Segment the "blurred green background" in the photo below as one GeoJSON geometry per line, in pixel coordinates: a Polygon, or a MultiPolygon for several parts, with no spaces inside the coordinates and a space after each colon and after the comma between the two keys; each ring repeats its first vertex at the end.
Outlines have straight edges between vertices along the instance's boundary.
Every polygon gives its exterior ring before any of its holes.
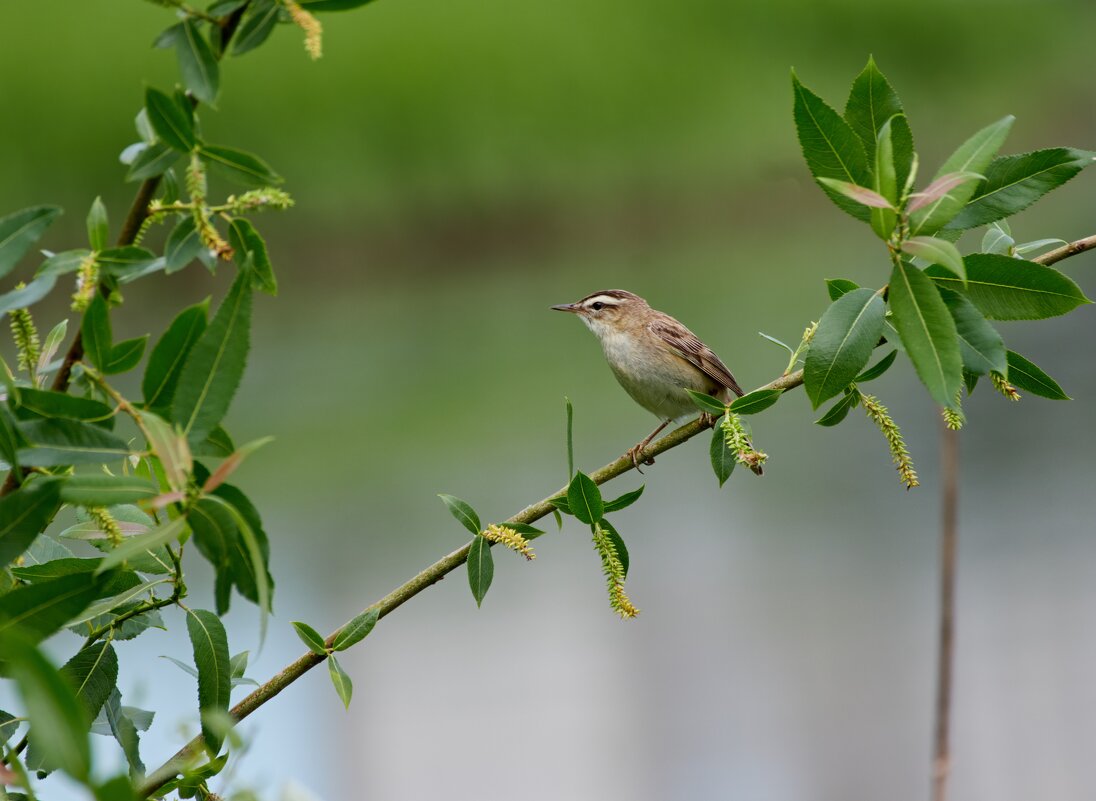
{"type": "MultiPolygon", "coordinates": [[[[827,305],[823,277],[882,283],[886,257],[870,230],[834,208],[808,178],[792,127],[789,68],[837,107],[870,53],[903,97],[926,175],[969,133],[1009,112],[1018,116],[1006,153],[1059,145],[1096,148],[1090,2],[766,2],[615,0],[385,0],[353,12],[323,15],[325,58],[309,62],[298,30],[283,26],[262,49],[223,64],[220,108],[200,111],[207,139],[261,153],[286,179],[298,208],[260,220],[282,285],[280,298],[258,298],[252,361],[227,425],[238,442],[276,435],[238,474],[264,514],[278,583],[273,632],[250,672],[262,680],[302,650],[288,623],[301,618],[326,632],[465,539],[434,493],[452,492],[499,520],[564,482],[563,396],[575,402],[578,466],[592,470],[643,437],[655,423],[617,388],[593,339],[577,321],[546,310],[605,287],[629,288],[687,323],[724,358],[746,388],[775,378],[787,357],[755,332],[792,341],[827,305]]],[[[875,390],[902,424],[924,483],[910,494],[901,490],[881,437],[858,412],[838,429],[822,429],[798,391],[755,422],[756,441],[772,458],[763,480],[738,473],[719,491],[700,440],[661,457],[645,478],[626,476],[608,494],[647,482],[645,498],[618,518],[633,559],[628,590],[644,614],[627,624],[611,615],[589,536],[573,524],[538,541],[536,563],[499,553],[494,587],[478,612],[459,573],[398,611],[346,660],[357,689],[349,715],[317,670],[243,727],[253,749],[234,779],[271,797],[292,777],[323,798],[437,799],[745,798],[770,801],[925,798],[928,786],[935,649],[938,419],[928,398],[902,361],[875,390]]],[[[1047,369],[1077,401],[1007,403],[980,386],[964,433],[953,797],[1089,799],[1096,728],[1096,582],[1091,455],[1095,442],[1090,309],[1056,321],[1005,326],[1009,345],[1047,369]]],[[[0,60],[0,210],[58,201],[68,212],[42,243],[53,250],[82,246],[85,209],[101,193],[117,226],[133,193],[115,157],[135,136],[132,123],[146,84],[166,89],[176,81],[175,57],[150,45],[172,14],[149,3],[91,0],[8,6],[0,60]]],[[[189,658],[178,620],[174,634],[120,644],[126,700],[163,710],[145,741],[146,762],[157,765],[195,725],[192,681],[156,654],[189,658]]],[[[227,288],[195,266],[183,274],[130,286],[114,324],[118,337],[161,331],[181,305],[227,288]]],[[[1096,176],[1085,173],[1013,222],[1019,240],[1095,233],[1096,176]]],[[[232,650],[257,647],[256,614],[238,601],[229,618],[232,650]]],[[[1062,265],[1093,297],[1095,258],[1087,254],[1062,265]]],[[[35,311],[42,326],[69,314],[61,292],[35,311]]],[[[192,603],[212,605],[211,592],[195,579],[192,603]]]]}

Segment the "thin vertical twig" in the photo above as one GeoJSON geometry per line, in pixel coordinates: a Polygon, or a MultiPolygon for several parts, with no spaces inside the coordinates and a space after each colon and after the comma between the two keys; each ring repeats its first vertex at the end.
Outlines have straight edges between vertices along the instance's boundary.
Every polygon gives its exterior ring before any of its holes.
{"type": "Polygon", "coordinates": [[[932,801],[946,801],[948,782],[951,771],[950,721],[953,679],[955,631],[955,598],[958,526],[959,433],[943,425],[941,441],[941,475],[942,509],[940,555],[940,596],[935,716],[932,801]]]}

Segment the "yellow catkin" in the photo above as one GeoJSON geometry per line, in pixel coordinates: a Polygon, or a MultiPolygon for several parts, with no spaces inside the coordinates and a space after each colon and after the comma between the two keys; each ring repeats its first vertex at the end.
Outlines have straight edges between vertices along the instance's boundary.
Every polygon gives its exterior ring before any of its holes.
{"type": "Polygon", "coordinates": [[[905,444],[900,429],[890,416],[886,407],[874,396],[860,392],[860,402],[868,416],[876,425],[887,440],[894,463],[902,481],[908,490],[919,485],[919,480],[913,465],[913,461],[905,444]]]}
{"type": "MultiPolygon", "coordinates": [[[[32,374],[36,368],[41,351],[39,336],[31,313],[25,308],[10,310],[10,327],[17,350],[18,368],[32,374]]],[[[21,283],[16,286],[16,290],[24,288],[25,284],[21,283]]]]}
{"type": "Polygon", "coordinates": [[[606,577],[610,603],[611,607],[624,619],[630,619],[636,617],[640,611],[631,601],[624,588],[625,572],[615,546],[605,530],[599,525],[595,525],[593,531],[593,540],[595,548],[601,558],[604,573],[606,577]]]}
{"type": "Polygon", "coordinates": [[[1006,380],[1004,376],[994,370],[990,374],[991,382],[994,388],[1001,394],[1009,400],[1015,402],[1020,400],[1022,396],[1018,392],[1014,386],[1006,380]]]}
{"type": "Polygon", "coordinates": [[[96,253],[92,252],[81,261],[77,269],[75,290],[72,299],[71,310],[78,312],[85,312],[98,291],[99,278],[100,276],[96,253]]]}
{"type": "Polygon", "coordinates": [[[724,417],[720,425],[728,448],[736,454],[736,461],[745,465],[756,472],[768,459],[768,455],[755,449],[738,415],[729,412],[724,417]]]}
{"type": "Polygon", "coordinates": [[[294,0],[282,0],[292,20],[305,34],[305,48],[313,60],[319,59],[322,55],[322,24],[309,12],[303,8],[294,0]]]}
{"type": "Polygon", "coordinates": [[[517,531],[504,525],[492,524],[482,532],[482,536],[489,541],[501,544],[510,549],[520,554],[530,561],[536,558],[528,540],[517,531]]]}
{"type": "Polygon", "coordinates": [[[106,535],[112,546],[117,547],[122,544],[124,537],[122,532],[117,522],[105,506],[87,507],[87,512],[95,523],[106,535]]]}

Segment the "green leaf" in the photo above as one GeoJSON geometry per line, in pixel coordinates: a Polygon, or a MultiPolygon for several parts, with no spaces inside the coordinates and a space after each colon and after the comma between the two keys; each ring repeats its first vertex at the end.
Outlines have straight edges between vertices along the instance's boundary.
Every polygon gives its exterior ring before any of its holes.
{"type": "Polygon", "coordinates": [[[201,145],[198,152],[204,162],[226,178],[244,186],[256,188],[281,183],[283,179],[276,173],[260,158],[252,154],[232,148],[213,145],[201,145]]]}
{"type": "Polygon", "coordinates": [[[479,607],[490,586],[493,576],[493,559],[490,548],[490,543],[481,535],[477,535],[472,540],[468,555],[467,563],[469,586],[479,607]]]}
{"type": "Polygon", "coordinates": [[[446,494],[439,494],[438,496],[457,520],[473,535],[478,535],[482,529],[480,519],[471,506],[464,501],[454,496],[446,494]]]}
{"type": "Polygon", "coordinates": [[[835,301],[844,295],[856,289],[860,288],[858,284],[850,280],[844,279],[825,279],[829,296],[831,301],[835,301]]]}
{"type": "Polygon", "coordinates": [[[879,360],[876,364],[859,374],[854,380],[857,383],[865,382],[873,380],[881,376],[888,370],[895,360],[898,352],[894,350],[879,360]]]}
{"type": "Polygon", "coordinates": [[[995,370],[1003,375],[1007,374],[1006,350],[1001,336],[976,307],[962,294],[938,287],[940,295],[952,316],[956,326],[962,360],[965,371],[975,375],[983,375],[995,370]]]}
{"type": "Polygon", "coordinates": [[[164,257],[166,262],[165,273],[170,274],[179,271],[196,259],[205,247],[197,230],[193,216],[185,216],[173,229],[165,245],[164,257]]]}
{"type": "Polygon", "coordinates": [[[326,655],[327,650],[323,636],[313,628],[304,622],[294,621],[292,624],[298,636],[307,647],[314,653],[320,655],[326,655]]]}
{"type": "MultiPolygon", "coordinates": [[[[94,603],[66,624],[66,628],[73,629],[83,624],[99,625],[94,621],[99,620],[105,623],[110,612],[135,603],[140,599],[147,596],[150,591],[154,588],[168,583],[171,579],[165,576],[156,578],[137,583],[121,592],[103,600],[94,603]]],[[[115,629],[114,639],[126,639],[122,631],[115,629]]],[[[143,630],[150,626],[146,625],[139,630],[143,630]]]]}
{"type": "Polygon", "coordinates": [[[201,302],[183,309],[172,322],[151,353],[142,383],[142,391],[146,406],[151,409],[169,408],[174,395],[181,372],[191,349],[206,329],[209,304],[208,298],[201,302]]]}
{"type": "MultiPolygon", "coordinates": [[[[145,771],[145,767],[140,757],[138,727],[135,721],[125,711],[130,708],[121,706],[121,696],[116,687],[104,705],[100,715],[109,728],[109,732],[120,745],[133,772],[143,775],[145,771]]],[[[148,724],[150,724],[152,713],[148,713],[149,717],[148,724]]],[[[149,725],[145,725],[145,731],[149,725]]]]}
{"type": "Polygon", "coordinates": [[[713,470],[719,482],[721,488],[731,475],[736,463],[736,453],[727,446],[725,437],[721,428],[715,426],[710,446],[710,458],[713,470]]]}
{"type": "Polygon", "coordinates": [[[571,514],[570,507],[566,495],[552,497],[551,502],[556,509],[567,514],[571,514]]]}
{"type": "Polygon", "coordinates": [[[1044,195],[1065,183],[1094,161],[1092,152],[1069,148],[1059,147],[993,159],[985,171],[985,180],[978,185],[968,203],[948,225],[949,228],[960,229],[972,228],[1011,216],[1031,205],[1044,195]]]}
{"type": "Polygon", "coordinates": [[[84,712],[71,686],[34,646],[34,641],[11,631],[0,634],[0,650],[5,656],[10,674],[15,679],[24,701],[31,724],[31,744],[50,764],[58,767],[78,780],[86,780],[90,766],[90,749],[84,712]]]}
{"type": "Polygon", "coordinates": [[[0,277],[7,275],[30,248],[62,212],[61,207],[46,205],[25,208],[0,218],[0,277]]]}
{"type": "Polygon", "coordinates": [[[46,259],[38,268],[35,273],[36,277],[50,275],[57,276],[75,272],[86,258],[91,255],[91,251],[86,249],[75,249],[53,254],[46,259]]]}
{"type": "Polygon", "coordinates": [[[730,411],[742,415],[756,414],[768,408],[776,403],[784,392],[780,389],[759,389],[738,398],[730,404],[730,411]]]}
{"type": "Polygon", "coordinates": [[[189,17],[175,27],[174,44],[184,85],[197,99],[210,105],[215,105],[219,89],[219,69],[216,57],[208,42],[204,37],[194,19],[189,17]]]}
{"type": "Polygon", "coordinates": [[[948,269],[961,280],[965,281],[967,276],[962,256],[954,244],[943,239],[924,236],[910,238],[902,242],[902,250],[906,253],[925,260],[928,264],[938,264],[948,269]]]}
{"type": "MultiPolygon", "coordinates": [[[[27,444],[16,427],[15,421],[6,405],[0,403],[0,455],[8,464],[10,469],[21,471],[18,458],[18,451],[27,444]]],[[[0,565],[4,564],[0,560],[0,565]]]]}
{"type": "Polygon", "coordinates": [[[230,606],[230,594],[234,579],[232,556],[238,544],[238,530],[233,516],[223,505],[203,497],[191,506],[187,519],[194,535],[194,541],[199,551],[209,561],[216,571],[215,596],[217,614],[224,615],[230,606]]]}
{"type": "Polygon", "coordinates": [[[195,445],[191,452],[196,456],[210,456],[218,458],[227,458],[235,452],[235,446],[228,432],[222,427],[218,425],[203,442],[195,445]]]}
{"type": "Polygon", "coordinates": [[[38,642],[61,628],[103,594],[109,590],[113,576],[84,572],[71,574],[17,588],[0,597],[0,636],[16,629],[34,642],[38,642]]]}
{"type": "Polygon", "coordinates": [[[223,484],[207,497],[224,505],[232,515],[239,534],[235,547],[230,553],[233,566],[233,579],[242,595],[258,604],[260,611],[260,640],[264,639],[268,617],[271,610],[273,582],[268,569],[269,547],[266,535],[262,528],[258,512],[243,493],[231,485],[223,484]]]}
{"type": "Polygon", "coordinates": [[[952,407],[961,385],[962,363],[956,329],[952,317],[931,280],[921,271],[904,261],[899,261],[891,274],[889,299],[895,327],[918,375],[936,401],[943,406],[952,407]]]}
{"type": "Polygon", "coordinates": [[[56,513],[61,503],[59,482],[54,480],[36,479],[5,496],[0,497],[0,567],[6,566],[28,548],[40,532],[44,530],[56,513]]]}
{"type": "Polygon", "coordinates": [[[891,202],[885,197],[874,190],[845,181],[828,178],[817,178],[818,182],[825,187],[841,195],[854,202],[872,209],[886,209],[893,210],[891,202]]]}
{"type": "Polygon", "coordinates": [[[60,669],[61,674],[72,684],[76,691],[77,698],[83,707],[86,718],[86,728],[90,728],[91,724],[115,688],[118,674],[118,659],[115,651],[109,641],[100,641],[80,650],[60,669]]]}
{"type": "Polygon", "coordinates": [[[1071,400],[1056,381],[1033,363],[1021,355],[1010,350],[1007,354],[1008,369],[1007,374],[1008,381],[1018,388],[1028,391],[1035,395],[1054,400],[1071,400]]]}
{"type": "Polygon", "coordinates": [[[267,39],[274,28],[278,19],[279,5],[272,0],[259,0],[253,3],[248,16],[241,25],[233,43],[232,53],[237,57],[261,45],[267,39]]]}
{"type": "Polygon", "coordinates": [[[110,359],[112,344],[112,333],[107,302],[99,293],[95,293],[84,315],[81,328],[83,344],[86,358],[101,372],[110,359]]]}
{"type": "Polygon", "coordinates": [[[149,449],[155,454],[162,470],[164,479],[171,490],[181,491],[185,488],[193,466],[193,459],[185,438],[176,428],[152,412],[142,411],[140,415],[144,431],[147,432],[149,449]]]}
{"type": "Polygon", "coordinates": [[[989,225],[982,239],[980,250],[987,253],[993,253],[1001,255],[1011,255],[1011,249],[1015,245],[1015,241],[1010,234],[1007,223],[999,221],[989,225]]]}
{"type": "Polygon", "coordinates": [[[56,275],[47,275],[35,279],[25,287],[13,290],[0,296],[0,316],[14,309],[25,308],[37,302],[47,296],[52,289],[56,282],[56,275]]]}
{"type": "Polygon", "coordinates": [[[93,572],[100,563],[101,559],[80,558],[73,556],[66,556],[37,564],[27,564],[11,567],[9,572],[16,578],[25,583],[38,583],[73,574],[93,572]]]}
{"type": "Polygon", "coordinates": [[[894,159],[894,148],[892,132],[892,120],[888,119],[878,131],[876,144],[869,151],[869,162],[874,159],[874,166],[872,172],[872,187],[876,193],[887,201],[888,206],[873,209],[871,213],[871,225],[874,232],[885,241],[889,239],[897,222],[897,214],[895,210],[900,194],[894,159]]]}
{"type": "Polygon", "coordinates": [[[868,287],[852,290],[838,298],[823,314],[805,359],[804,374],[805,390],[815,410],[825,401],[841,392],[865,366],[883,331],[885,305],[878,293],[868,287]]]}
{"type": "Polygon", "coordinates": [[[132,245],[106,249],[98,254],[97,260],[103,272],[116,277],[123,282],[131,281],[157,269],[162,269],[166,262],[145,248],[132,245]]]}
{"type": "Polygon", "coordinates": [[[612,543],[621,564],[626,579],[630,561],[628,550],[622,538],[617,531],[608,521],[603,519],[598,524],[605,533],[608,540],[612,543]]]}
{"type": "Polygon", "coordinates": [[[902,114],[903,108],[898,96],[882,73],[878,69],[873,58],[869,57],[868,63],[854,81],[845,107],[844,118],[863,144],[868,162],[873,160],[879,135],[885,124],[895,115],[902,114]]]}
{"type": "Polygon", "coordinates": [[[249,276],[240,272],[215,316],[193,347],[181,371],[171,410],[172,420],[181,426],[191,443],[201,443],[220,422],[228,409],[242,377],[249,347],[249,329],[252,299],[249,276]]]}
{"type": "MultiPolygon", "coordinates": [[[[603,514],[607,514],[627,507],[633,504],[642,494],[645,486],[641,486],[635,490],[626,493],[613,500],[604,502],[603,514]]],[[[511,526],[514,524],[506,524],[511,526]]]]}
{"type": "Polygon", "coordinates": [[[577,470],[568,487],[567,498],[570,513],[582,522],[591,525],[599,521],[604,516],[604,506],[601,494],[596,484],[587,475],[577,470]]]}
{"type": "Polygon", "coordinates": [[[234,218],[229,227],[229,241],[237,256],[236,260],[239,267],[243,270],[245,257],[250,255],[250,262],[254,275],[254,287],[276,297],[278,289],[277,281],[270,261],[265,242],[253,225],[246,219],[234,218]]]}
{"type": "Polygon", "coordinates": [[[174,543],[187,529],[187,520],[183,516],[164,523],[146,533],[127,538],[122,544],[107,553],[97,570],[97,574],[117,566],[121,565],[127,561],[143,554],[147,551],[154,551],[162,546],[174,543]]]}
{"type": "MultiPolygon", "coordinates": [[[[190,116],[177,104],[173,98],[154,88],[148,87],[145,96],[145,106],[149,122],[159,138],[167,145],[178,152],[188,153],[197,145],[197,139],[190,116]]],[[[131,173],[137,169],[140,156],[131,168],[131,173]]]]}
{"type": "Polygon", "coordinates": [[[334,651],[342,651],[351,647],[366,637],[372,630],[378,621],[380,613],[379,607],[371,607],[358,615],[339,630],[333,642],[332,647],[334,651]]]}
{"type": "Polygon", "coordinates": [[[98,251],[107,248],[109,237],[109,227],[107,211],[100,197],[97,196],[93,202],[86,219],[87,230],[91,249],[98,251]]]}
{"type": "Polygon", "coordinates": [[[351,679],[337,660],[333,654],[327,658],[331,681],[345,708],[348,709],[351,700],[353,688],[351,679]]]}
{"type": "MultiPolygon", "coordinates": [[[[1010,115],[984,128],[972,136],[951,155],[936,174],[937,179],[952,173],[974,173],[983,174],[988,167],[1007,136],[1014,120],[1010,115]]],[[[977,184],[972,181],[963,181],[938,198],[913,212],[910,217],[911,234],[916,235],[932,234],[951,221],[971,198],[976,190],[977,184]]]]}
{"type": "Polygon", "coordinates": [[[125,177],[126,182],[142,181],[162,175],[173,166],[180,156],[180,150],[174,148],[163,142],[156,142],[148,145],[138,153],[130,165],[125,177]]]}
{"type": "Polygon", "coordinates": [[[112,506],[118,504],[134,503],[140,500],[148,500],[159,494],[159,489],[144,478],[128,476],[116,476],[101,474],[80,474],[66,477],[61,486],[61,500],[66,503],[84,506],[112,506]]]}
{"type": "Polygon", "coordinates": [[[769,335],[760,331],[757,333],[763,338],[787,351],[790,355],[794,355],[794,350],[784,342],[775,337],[769,335]]]}
{"type": "MultiPolygon", "coordinates": [[[[859,393],[855,392],[848,392],[827,411],[822,417],[815,421],[816,424],[826,427],[830,427],[835,426],[845,419],[850,409],[854,408],[857,404],[859,399],[859,393]]],[[[892,351],[892,356],[896,355],[897,351],[892,351]]]]}
{"type": "Polygon", "coordinates": [[[127,372],[137,365],[143,355],[148,339],[148,335],[126,340],[114,345],[111,349],[108,361],[104,368],[106,374],[117,374],[127,372]]]}
{"type": "Polygon", "coordinates": [[[18,429],[28,444],[18,452],[20,463],[25,466],[46,467],[105,462],[123,458],[129,455],[130,451],[125,441],[95,425],[77,421],[57,418],[18,423],[18,429]]]}
{"type": "Polygon", "coordinates": [[[993,254],[971,254],[964,258],[967,274],[966,284],[939,267],[931,267],[925,272],[939,286],[962,293],[989,319],[1002,320],[1041,319],[1062,315],[1081,305],[1091,302],[1071,279],[1053,268],[1015,258],[993,254]]]}
{"type": "MultiPolygon", "coordinates": [[[[794,98],[793,113],[799,141],[809,170],[814,177],[834,179],[862,186],[868,185],[868,168],[864,147],[852,128],[823,100],[801,84],[793,71],[792,75],[794,98]]],[[[856,218],[866,222],[871,218],[868,208],[850,200],[823,186],[824,191],[839,207],[856,218]]]]}
{"type": "Polygon", "coordinates": [[[573,406],[569,398],[565,396],[566,420],[567,471],[567,480],[570,481],[574,473],[574,454],[573,431],[573,406]]]}
{"type": "Polygon", "coordinates": [[[504,522],[499,524],[508,527],[521,534],[527,539],[532,540],[544,534],[545,532],[528,524],[513,522],[504,522]]]}
{"type": "Polygon", "coordinates": [[[723,415],[726,411],[726,406],[724,402],[705,393],[695,391],[686,387],[685,390],[698,408],[706,413],[716,415],[723,415]]]}
{"type": "Polygon", "coordinates": [[[15,410],[17,416],[22,420],[41,418],[61,418],[96,423],[107,429],[113,428],[114,417],[112,408],[103,403],[89,398],[70,395],[64,393],[23,387],[20,392],[19,403],[15,410]]]}
{"type": "Polygon", "coordinates": [[[204,722],[207,712],[227,714],[231,687],[231,665],[226,632],[219,618],[208,610],[187,610],[187,628],[193,650],[194,664],[198,671],[198,688],[199,712],[203,717],[202,732],[206,745],[213,755],[219,752],[223,740],[222,732],[204,722]]]}

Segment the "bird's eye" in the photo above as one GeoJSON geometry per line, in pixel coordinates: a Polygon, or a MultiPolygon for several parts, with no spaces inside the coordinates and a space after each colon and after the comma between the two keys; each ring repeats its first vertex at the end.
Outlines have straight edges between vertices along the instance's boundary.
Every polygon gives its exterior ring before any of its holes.
{"type": "Polygon", "coordinates": [[[595,311],[599,311],[604,308],[604,304],[601,302],[596,302],[591,305],[591,308],[595,311]]]}

